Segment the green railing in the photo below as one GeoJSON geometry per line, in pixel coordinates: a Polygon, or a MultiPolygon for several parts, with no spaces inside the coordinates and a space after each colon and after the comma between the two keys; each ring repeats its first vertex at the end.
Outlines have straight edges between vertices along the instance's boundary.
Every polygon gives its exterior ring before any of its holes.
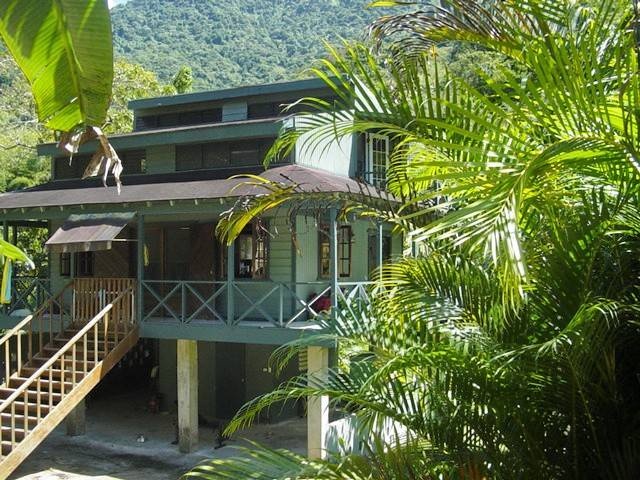
{"type": "Polygon", "coordinates": [[[330,290],[328,282],[280,282],[255,280],[245,281],[237,280],[232,282],[220,281],[207,281],[146,280],[142,282],[143,300],[143,321],[166,319],[187,323],[194,321],[219,321],[231,325],[236,325],[242,322],[268,322],[279,327],[286,327],[295,322],[307,321],[316,317],[320,312],[320,306],[327,304],[323,297],[328,296],[330,290]]]}
{"type": "Polygon", "coordinates": [[[10,315],[20,310],[24,310],[26,315],[33,312],[52,296],[51,289],[51,283],[49,279],[34,277],[20,276],[13,278],[12,299],[11,303],[4,308],[5,313],[10,315]]]}
{"type": "MultiPolygon", "coordinates": [[[[314,321],[318,315],[325,313],[331,306],[331,288],[328,281],[284,282],[265,280],[206,281],[188,280],[143,280],[142,285],[143,322],[158,321],[175,321],[185,324],[210,321],[234,325],[258,322],[283,328],[314,321]]],[[[366,314],[379,287],[371,282],[339,282],[336,297],[338,309],[356,315],[366,314]]],[[[15,300],[7,310],[13,312],[22,308],[33,311],[51,297],[48,279],[21,277],[15,284],[14,292],[15,300]]]]}

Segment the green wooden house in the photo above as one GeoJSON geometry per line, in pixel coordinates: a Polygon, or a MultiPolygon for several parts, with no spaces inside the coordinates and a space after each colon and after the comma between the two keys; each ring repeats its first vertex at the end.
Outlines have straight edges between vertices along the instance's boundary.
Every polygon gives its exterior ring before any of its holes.
{"type": "MultiPolygon", "coordinates": [[[[110,359],[108,348],[91,363],[91,343],[118,344],[129,334],[128,346],[121,349],[120,358],[137,342],[146,342],[146,355],[153,359],[161,401],[179,406],[180,448],[188,452],[197,440],[197,417],[230,418],[242,404],[281,382],[267,367],[267,359],[276,347],[302,335],[318,333],[315,317],[326,308],[348,308],[349,302],[367,300],[370,272],[386,258],[400,254],[403,240],[392,236],[387,227],[361,218],[338,219],[335,214],[341,203],[356,195],[382,195],[389,155],[389,140],[382,135],[354,135],[313,150],[299,144],[288,157],[264,170],[263,157],[282,128],[296,128],[296,110],[282,113],[282,107],[308,95],[330,99],[332,94],[319,80],[304,80],[132,101],[136,127],[132,133],[110,138],[124,164],[123,187],[119,195],[114,186],[103,187],[99,179],[80,180],[94,147],[87,143],[71,162],[52,144],[39,145],[38,154],[51,158],[51,182],[29,189],[0,195],[0,214],[7,239],[19,229],[48,227],[49,274],[44,278],[15,277],[13,302],[5,308],[2,323],[5,328],[17,326],[0,346],[5,363],[5,386],[12,387],[11,377],[23,378],[17,398],[32,390],[40,402],[56,388],[55,374],[63,376],[73,359],[85,364],[67,393],[62,380],[59,395],[50,405],[51,412],[77,413],[83,395],[72,395],[77,383],[90,379],[90,369],[105,361],[97,382],[117,359],[110,359]],[[328,200],[313,207],[281,208],[253,221],[231,245],[221,243],[214,234],[220,215],[247,196],[264,194],[264,190],[232,176],[252,173],[286,184],[297,183],[300,191],[321,192],[328,200]],[[30,365],[46,365],[45,359],[54,359],[40,374],[49,376],[52,391],[46,390],[20,370],[30,365]],[[57,339],[68,340],[66,354],[49,347],[57,339]],[[120,302],[124,291],[128,296],[125,304],[104,313],[115,302],[120,302]]],[[[319,456],[328,420],[327,399],[311,399],[308,406],[309,455],[319,456]]],[[[319,344],[285,374],[291,376],[305,368],[315,371],[327,368],[330,348],[319,344]]],[[[36,446],[2,437],[8,443],[6,459],[36,446]]],[[[31,428],[25,419],[22,435],[27,439],[46,416],[39,412],[31,428]]]]}

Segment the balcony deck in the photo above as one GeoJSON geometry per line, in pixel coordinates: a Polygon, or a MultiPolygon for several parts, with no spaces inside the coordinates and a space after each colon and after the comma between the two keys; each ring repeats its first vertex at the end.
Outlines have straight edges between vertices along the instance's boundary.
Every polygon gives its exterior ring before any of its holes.
{"type": "MultiPolygon", "coordinates": [[[[336,299],[332,300],[330,282],[279,282],[266,280],[201,281],[191,280],[144,280],[138,289],[142,294],[142,305],[138,305],[138,313],[142,313],[140,322],[141,336],[153,338],[173,338],[254,343],[279,344],[296,339],[303,335],[313,335],[321,331],[317,318],[321,315],[328,315],[333,300],[340,310],[348,309],[353,312],[370,303],[373,286],[372,282],[339,282],[336,299]]],[[[13,280],[15,286],[12,304],[5,306],[0,325],[5,328],[13,326],[52,296],[49,280],[35,277],[18,277],[13,280]]]]}

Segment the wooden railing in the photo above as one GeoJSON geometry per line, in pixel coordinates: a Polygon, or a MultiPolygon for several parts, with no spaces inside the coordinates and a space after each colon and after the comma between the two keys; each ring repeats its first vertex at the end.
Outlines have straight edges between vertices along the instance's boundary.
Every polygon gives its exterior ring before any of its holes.
{"type": "Polygon", "coordinates": [[[2,383],[6,385],[7,379],[19,371],[24,364],[31,361],[35,355],[43,350],[44,346],[52,340],[54,335],[64,330],[66,324],[70,321],[71,313],[65,306],[65,297],[70,296],[74,282],[69,282],[56,296],[50,297],[32,314],[28,316],[7,332],[0,340],[0,360],[4,363],[2,371],[2,383]],[[26,336],[26,346],[23,340],[26,336]]]}
{"type": "MultiPolygon", "coordinates": [[[[87,322],[65,343],[38,368],[23,382],[0,404],[0,417],[6,420],[0,433],[0,442],[3,456],[15,449],[17,444],[33,430],[69,396],[76,394],[78,402],[86,393],[86,389],[75,390],[95,369],[100,368],[100,362],[127,337],[134,327],[135,319],[133,305],[134,287],[120,292],[113,298],[108,297],[112,292],[106,292],[109,303],[87,322]]],[[[61,413],[67,413],[63,410],[51,425],[57,424],[64,417],[61,413]]],[[[96,286],[87,281],[85,285],[96,286]]]]}
{"type": "MultiPolygon", "coordinates": [[[[97,278],[90,277],[86,278],[74,278],[73,285],[72,314],[74,319],[74,323],[78,325],[91,319],[106,305],[113,302],[124,291],[135,288],[135,279],[129,278],[97,278]]],[[[128,302],[127,306],[133,313],[134,305],[134,297],[132,296],[126,300],[128,302]]]]}

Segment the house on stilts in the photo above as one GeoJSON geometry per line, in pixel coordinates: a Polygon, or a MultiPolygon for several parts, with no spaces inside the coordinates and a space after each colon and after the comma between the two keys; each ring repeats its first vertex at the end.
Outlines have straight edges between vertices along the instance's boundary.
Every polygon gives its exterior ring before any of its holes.
{"type": "MultiPolygon", "coordinates": [[[[134,351],[156,378],[157,397],[169,408],[178,405],[179,449],[188,453],[198,440],[198,417],[228,419],[246,402],[302,370],[321,371],[330,365],[332,346],[319,342],[278,378],[266,366],[273,349],[303,335],[318,334],[317,315],[326,308],[345,308],[368,299],[371,271],[390,256],[402,253],[402,239],[392,235],[389,227],[361,217],[337,218],[340,205],[358,195],[381,196],[389,159],[389,139],[379,134],[355,134],[313,150],[298,145],[289,156],[263,169],[264,154],[283,128],[296,128],[296,112],[281,112],[281,106],[310,95],[331,100],[332,92],[318,80],[304,80],[132,101],[136,127],[133,132],[109,138],[124,164],[122,193],[95,180],[80,180],[94,147],[85,144],[71,162],[52,144],[39,145],[38,154],[51,158],[51,181],[30,189],[0,194],[0,217],[5,238],[11,240],[23,229],[47,228],[48,275],[14,277],[12,303],[6,306],[0,320],[7,332],[0,342],[2,374],[0,413],[0,474],[7,475],[63,420],[81,422],[84,397],[117,365],[126,370],[132,362],[122,361],[134,351]],[[326,195],[327,203],[272,210],[248,225],[231,245],[220,242],[214,233],[219,217],[242,197],[266,193],[259,187],[243,185],[237,174],[259,174],[270,180],[326,195]]],[[[327,399],[311,399],[307,411],[309,456],[321,456],[328,424],[327,399]]],[[[296,415],[294,407],[286,407],[270,420],[296,415]]]]}

